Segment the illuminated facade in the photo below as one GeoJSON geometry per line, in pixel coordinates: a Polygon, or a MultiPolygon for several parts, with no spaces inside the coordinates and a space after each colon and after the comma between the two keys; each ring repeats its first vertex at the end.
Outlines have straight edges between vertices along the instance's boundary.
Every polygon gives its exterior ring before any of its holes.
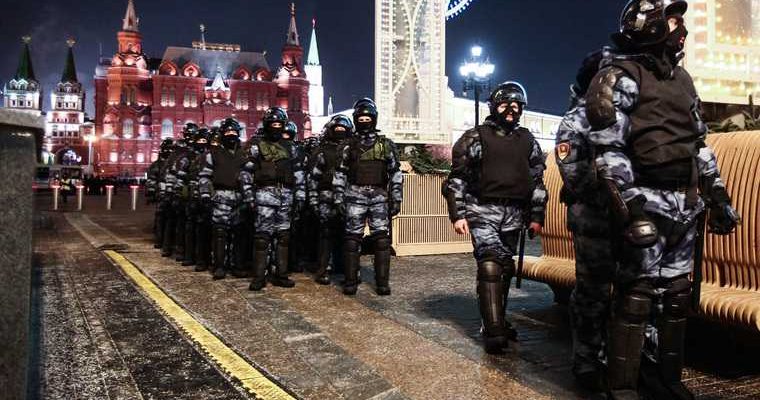
{"type": "Polygon", "coordinates": [[[296,123],[302,136],[309,136],[311,131],[309,112],[309,84],[304,67],[303,53],[295,21],[295,8],[291,3],[290,22],[286,41],[281,52],[281,63],[274,72],[270,68],[263,53],[241,51],[241,46],[234,44],[207,43],[203,34],[201,41],[192,42],[192,47],[167,47],[161,59],[149,58],[142,50],[143,37],[138,28],[139,22],[133,1],[129,0],[122,28],[117,34],[118,52],[109,60],[102,60],[96,69],[95,84],[95,128],[97,133],[95,157],[96,172],[106,175],[142,176],[152,161],[156,159],[162,138],[178,138],[187,122],[210,126],[219,125],[224,118],[235,117],[244,128],[243,140],[251,136],[260,122],[264,112],[268,107],[279,106],[286,109],[290,118],[296,123]]]}
{"type": "Polygon", "coordinates": [[[747,104],[749,94],[757,98],[760,94],[760,0],[691,0],[689,4],[689,10],[686,15],[686,23],[690,33],[687,39],[684,66],[694,78],[696,87],[703,101],[713,103],[736,104],[747,104]]]}
{"type": "Polygon", "coordinates": [[[42,100],[42,90],[39,81],[37,80],[33,69],[29,45],[31,38],[27,36],[23,38],[24,44],[16,73],[12,79],[6,84],[3,91],[4,105],[5,108],[17,110],[32,114],[36,116],[41,116],[42,100]]]}
{"type": "Polygon", "coordinates": [[[388,136],[398,143],[447,144],[450,140],[450,127],[445,126],[445,96],[447,92],[447,79],[445,75],[445,23],[449,0],[376,0],[375,47],[375,98],[379,113],[378,127],[388,136]]]}
{"type": "Polygon", "coordinates": [[[88,149],[81,134],[82,126],[85,122],[84,108],[85,104],[85,92],[77,77],[73,51],[74,40],[67,40],[68,50],[61,78],[50,95],[51,103],[51,109],[46,115],[44,148],[52,156],[47,158],[57,164],[74,165],[87,163],[88,149]]]}

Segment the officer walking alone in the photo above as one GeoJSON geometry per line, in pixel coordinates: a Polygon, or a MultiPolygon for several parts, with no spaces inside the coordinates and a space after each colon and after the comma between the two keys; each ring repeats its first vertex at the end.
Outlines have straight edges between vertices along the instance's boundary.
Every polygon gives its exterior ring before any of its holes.
{"type": "Polygon", "coordinates": [[[490,113],[484,124],[465,132],[452,149],[452,170],[442,190],[447,201],[450,219],[457,234],[471,234],[477,263],[477,293],[482,321],[485,351],[492,354],[501,353],[514,333],[509,331],[505,319],[506,301],[511,280],[515,275],[516,269],[513,257],[517,252],[518,239],[527,221],[533,234],[540,234],[543,224],[548,196],[543,181],[545,158],[539,145],[528,129],[519,126],[519,121],[527,102],[525,90],[518,82],[504,82],[492,92],[489,99],[490,113]]]}

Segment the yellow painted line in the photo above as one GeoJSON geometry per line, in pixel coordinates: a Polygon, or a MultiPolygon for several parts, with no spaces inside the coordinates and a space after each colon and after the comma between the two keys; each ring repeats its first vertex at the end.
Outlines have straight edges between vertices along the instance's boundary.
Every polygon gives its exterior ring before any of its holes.
{"type": "Polygon", "coordinates": [[[226,373],[240,381],[244,388],[258,399],[270,400],[294,400],[295,398],[247,362],[239,355],[227,346],[169,297],[133,264],[118,252],[107,249],[104,253],[130,277],[158,306],[164,312],[201,347],[206,354],[226,373]]]}

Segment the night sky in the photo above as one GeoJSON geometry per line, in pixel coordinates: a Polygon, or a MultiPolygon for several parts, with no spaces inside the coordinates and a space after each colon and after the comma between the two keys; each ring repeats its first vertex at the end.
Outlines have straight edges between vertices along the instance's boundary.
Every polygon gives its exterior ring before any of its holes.
{"type": "MultiPolygon", "coordinates": [[[[519,80],[527,87],[531,109],[561,114],[567,105],[568,88],[584,55],[608,43],[609,33],[616,29],[617,18],[625,0],[475,0],[466,12],[447,23],[447,70],[450,88],[461,93],[461,80],[458,75],[459,64],[467,57],[471,44],[479,43],[496,67],[493,81],[519,80]]],[[[49,109],[49,93],[61,76],[66,50],[66,38],[73,36],[77,41],[75,49],[78,77],[87,89],[87,113],[93,115],[93,76],[101,43],[105,57],[111,57],[116,50],[116,33],[121,27],[127,0],[0,0],[0,48],[4,49],[0,69],[0,85],[10,80],[15,72],[21,47],[20,36],[32,35],[32,55],[35,72],[45,91],[45,110],[49,109]]],[[[207,0],[201,1],[135,0],[145,52],[152,57],[160,57],[167,46],[190,46],[192,41],[199,39],[199,23],[206,24],[206,41],[241,44],[243,51],[267,51],[267,59],[272,69],[279,65],[279,56],[289,21],[288,0],[207,0]]],[[[336,110],[350,107],[354,99],[373,94],[374,0],[296,0],[297,19],[302,45],[308,50],[312,17],[316,17],[321,61],[324,68],[324,83],[326,94],[333,95],[336,110]]]]}

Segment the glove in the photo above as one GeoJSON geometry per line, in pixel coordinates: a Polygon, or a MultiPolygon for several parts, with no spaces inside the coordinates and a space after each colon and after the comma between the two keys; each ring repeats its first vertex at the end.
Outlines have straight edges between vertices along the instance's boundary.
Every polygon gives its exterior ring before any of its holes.
{"type": "Polygon", "coordinates": [[[391,201],[389,205],[389,213],[391,217],[393,217],[399,214],[401,210],[401,202],[397,201],[391,201]]]}
{"type": "Polygon", "coordinates": [[[201,199],[201,207],[205,210],[211,210],[212,208],[212,202],[211,197],[206,196],[202,196],[201,199]]]}
{"type": "Polygon", "coordinates": [[[653,221],[647,216],[644,210],[644,205],[647,201],[643,194],[626,202],[629,213],[629,221],[623,232],[624,239],[633,246],[639,248],[647,248],[652,246],[657,242],[658,234],[657,228],[653,221]]]}
{"type": "Polygon", "coordinates": [[[710,209],[708,223],[708,232],[720,235],[727,235],[733,232],[737,225],[741,223],[741,219],[737,211],[728,203],[723,203],[712,206],[710,209]]]}
{"type": "Polygon", "coordinates": [[[345,203],[335,201],[337,202],[334,202],[335,211],[336,211],[338,217],[345,217],[346,213],[346,207],[345,203]]]}

